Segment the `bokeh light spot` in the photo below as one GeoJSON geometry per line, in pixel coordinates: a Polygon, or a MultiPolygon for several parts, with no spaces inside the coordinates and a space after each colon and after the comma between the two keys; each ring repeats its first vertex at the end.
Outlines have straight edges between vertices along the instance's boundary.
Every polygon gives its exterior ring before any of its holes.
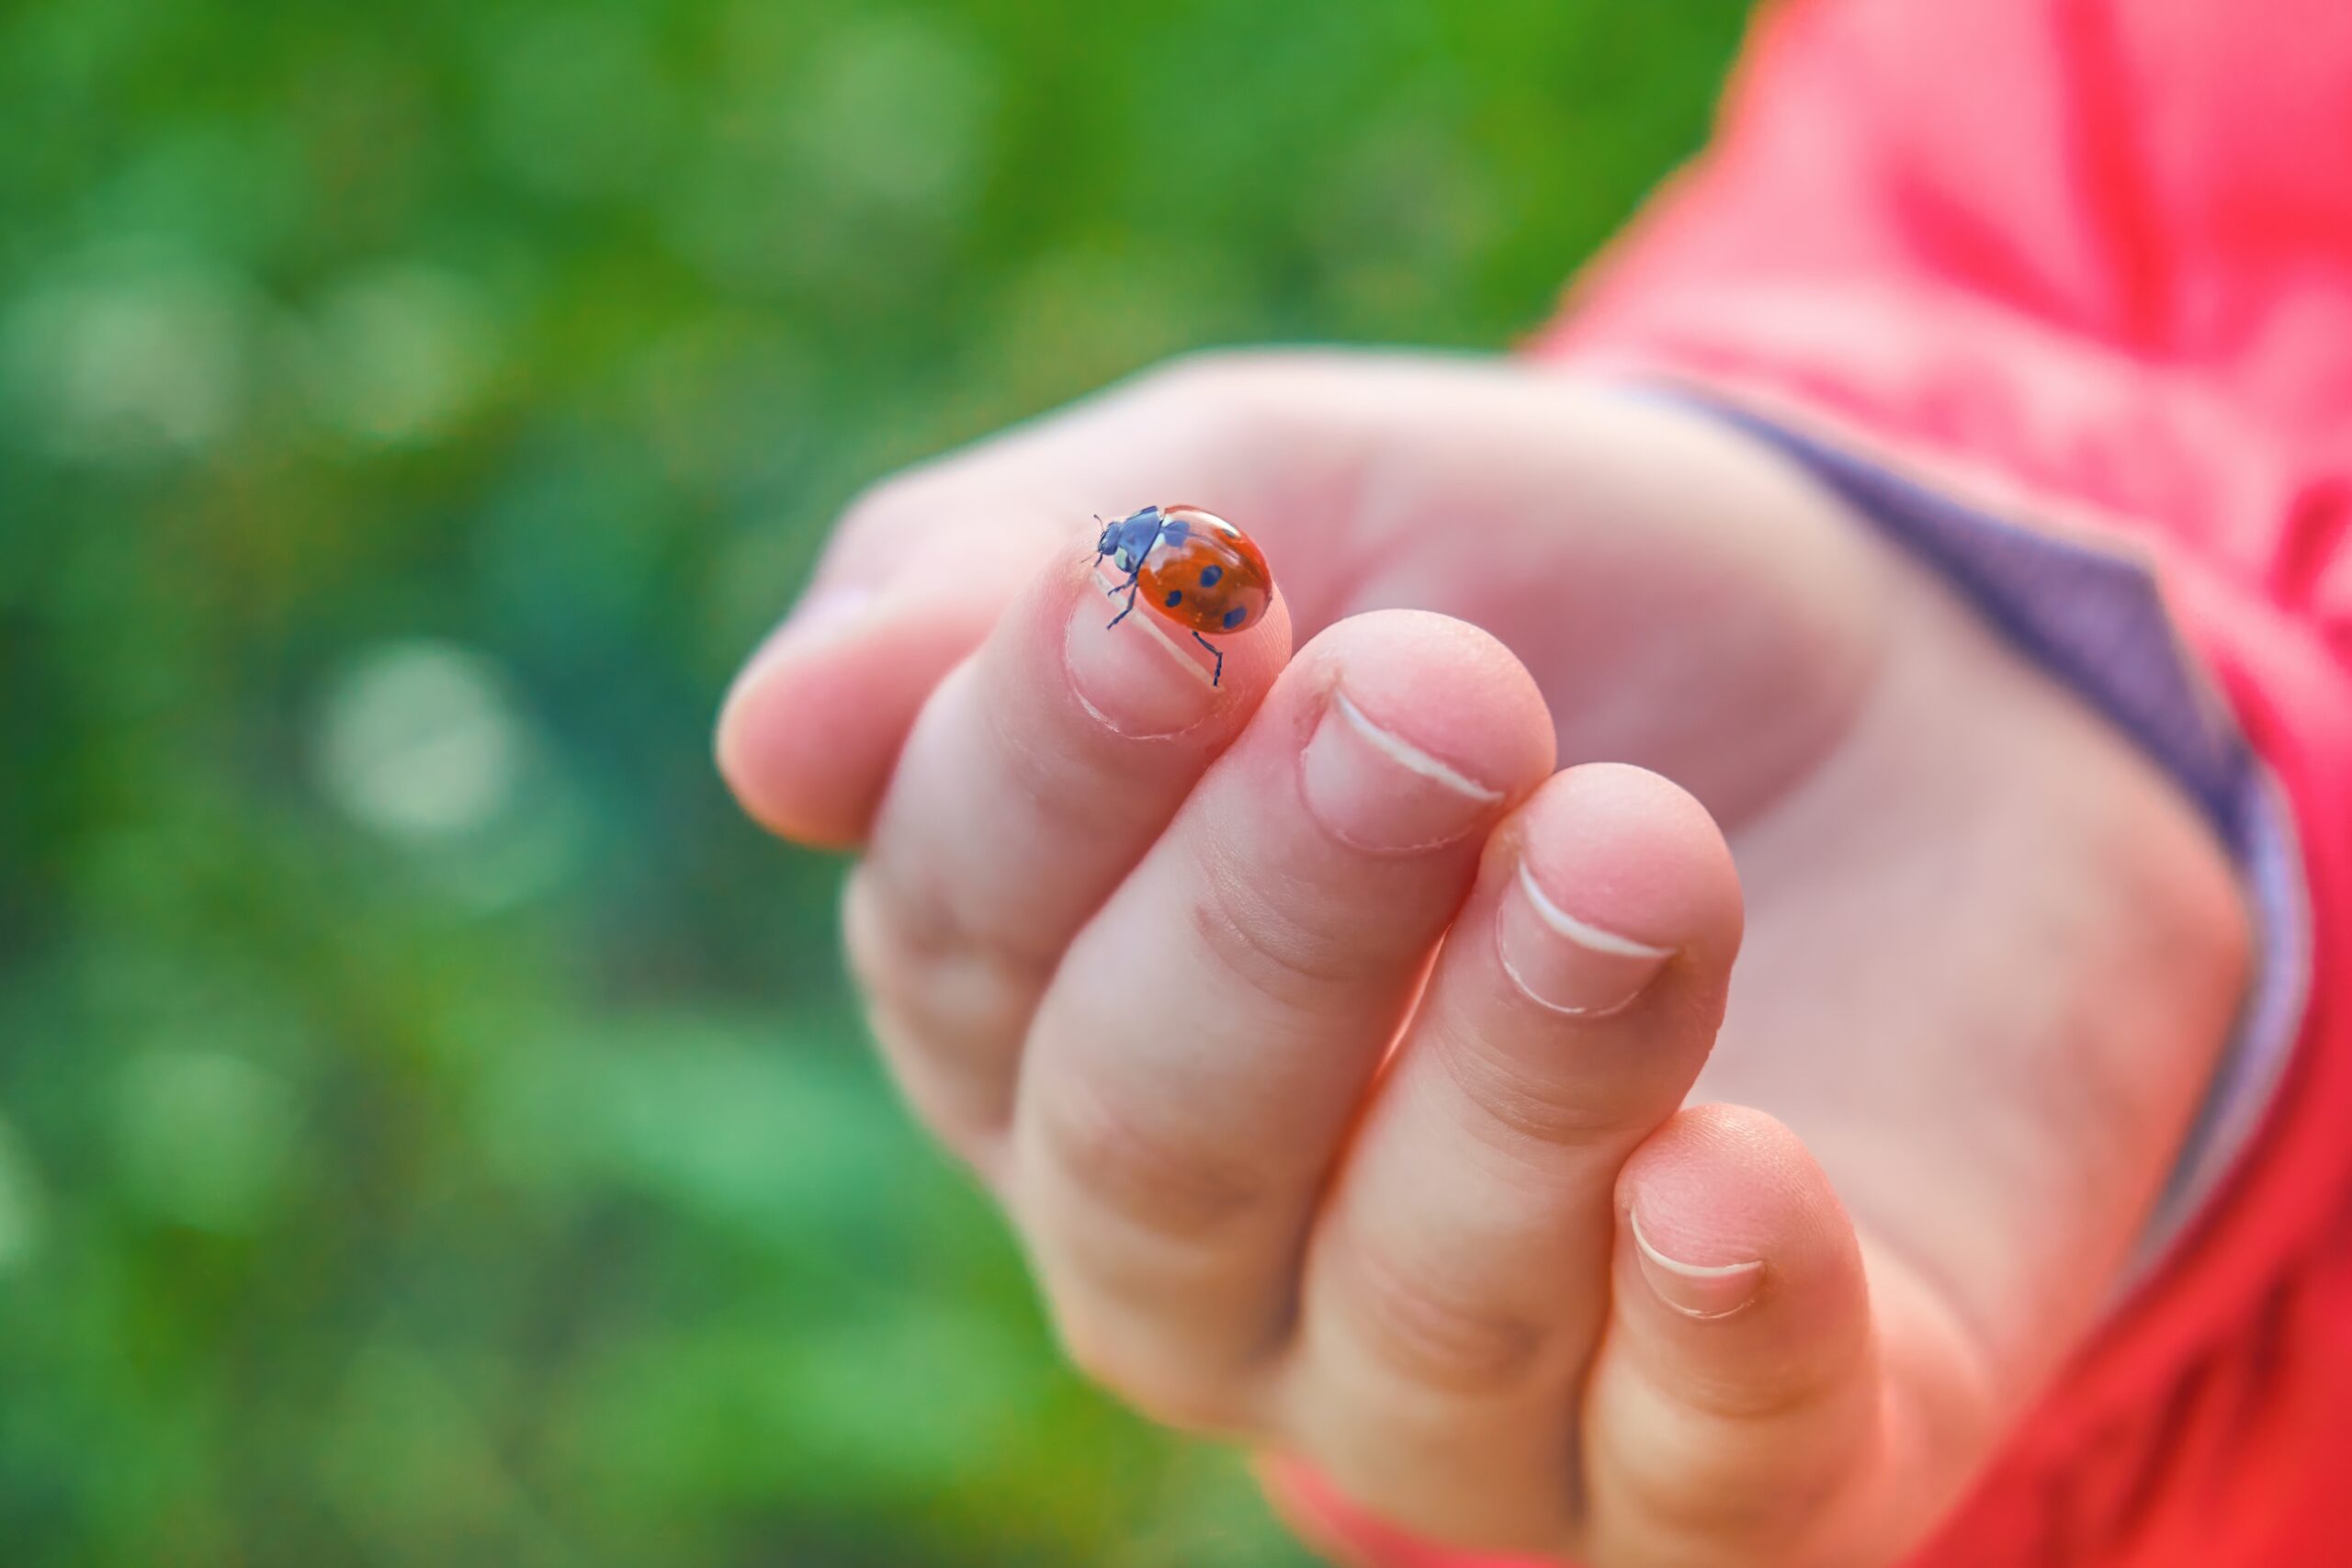
{"type": "Polygon", "coordinates": [[[481,828],[510,802],[528,749],[523,729],[496,668],[483,656],[452,645],[420,640],[393,643],[368,653],[337,682],[325,703],[317,746],[317,770],[322,791],[352,819],[390,838],[415,840],[438,839],[481,828]]]}
{"type": "Polygon", "coordinates": [[[149,257],[79,263],[64,277],[20,295],[0,324],[0,360],[16,417],[55,456],[72,461],[103,465],[136,462],[210,448],[230,435],[244,412],[255,310],[248,290],[232,276],[190,262],[149,257]]]}

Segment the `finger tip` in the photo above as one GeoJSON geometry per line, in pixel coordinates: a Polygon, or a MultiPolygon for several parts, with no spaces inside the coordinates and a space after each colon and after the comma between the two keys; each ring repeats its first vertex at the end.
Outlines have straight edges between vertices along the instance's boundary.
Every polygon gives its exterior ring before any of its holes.
{"type": "Polygon", "coordinates": [[[1329,671],[1328,678],[1374,725],[1503,797],[1523,796],[1551,773],[1555,738],[1547,705],[1533,677],[1500,640],[1469,622],[1430,612],[1384,609],[1353,616],[1328,627],[1308,645],[1329,671]]]}
{"type": "Polygon", "coordinates": [[[1617,1204],[1630,1224],[1636,1214],[1644,1246],[1694,1268],[1722,1268],[1769,1258],[1776,1271],[1817,1277],[1844,1262],[1858,1279],[1860,1266],[1851,1227],[1823,1169],[1796,1134],[1771,1115],[1748,1107],[1709,1103],[1682,1110],[1635,1150],[1621,1169],[1617,1204]]]}
{"type": "Polygon", "coordinates": [[[1610,1342],[1593,1378],[1588,1430],[1615,1431],[1594,1453],[1590,1473],[1611,1560],[1683,1559],[1695,1541],[1708,1544],[1708,1561],[1788,1557],[1798,1545],[1840,1535],[1883,1501],[1884,1401],[1871,1301],[1859,1244],[1823,1173],[1788,1128],[1759,1111],[1721,1104],[1686,1109],[1653,1135],[1621,1168],[1610,1342]]]}
{"type": "Polygon", "coordinates": [[[980,644],[998,618],[1000,605],[983,593],[919,587],[862,596],[820,617],[800,612],[752,658],[723,701],[713,740],[718,772],[749,816],[780,835],[812,847],[847,847],[862,840],[881,802],[910,730],[933,689],[980,644]]]}
{"type": "Polygon", "coordinates": [[[1267,684],[1288,664],[1295,647],[1295,626],[1286,598],[1277,586],[1270,596],[1268,606],[1258,624],[1248,630],[1242,643],[1253,663],[1263,669],[1267,684]]]}
{"type": "Polygon", "coordinates": [[[1660,774],[1625,764],[1587,763],[1551,776],[1521,812],[1520,838],[1521,864],[1537,892],[1567,919],[1626,942],[1658,950],[1699,953],[1726,971],[1739,943],[1744,918],[1739,878],[1718,825],[1693,795],[1660,774]]]}
{"type": "Polygon", "coordinates": [[[1292,623],[1279,592],[1247,628],[1210,640],[1146,603],[1133,603],[1120,583],[1080,551],[1073,553],[1033,582],[1007,611],[1018,643],[1035,643],[1025,655],[1041,674],[1051,661],[1041,655],[1049,647],[1057,649],[1060,671],[1079,702],[1096,720],[1121,734],[1135,739],[1163,739],[1213,725],[1236,723],[1252,708],[1288,662],[1292,623]]]}
{"type": "Polygon", "coordinates": [[[745,813],[765,829],[787,840],[816,847],[837,847],[856,842],[867,824],[888,761],[876,762],[872,728],[821,671],[805,668],[810,661],[775,654],[746,669],[723,701],[712,740],[717,772],[745,813]]]}

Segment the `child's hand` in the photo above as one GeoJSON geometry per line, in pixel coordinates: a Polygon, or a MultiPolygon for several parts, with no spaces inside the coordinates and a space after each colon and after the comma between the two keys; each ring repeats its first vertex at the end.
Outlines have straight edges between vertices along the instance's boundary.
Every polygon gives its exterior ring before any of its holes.
{"type": "Polygon", "coordinates": [[[1186,366],[887,484],[852,512],[804,610],[743,675],[721,724],[720,762],[752,814],[795,840],[865,846],[847,907],[850,949],[887,1051],[920,1115],[990,1183],[1023,1234],[1071,1354],[1148,1412],[1295,1454],[1385,1517],[1440,1540],[1623,1563],[1883,1563],[1919,1538],[2101,1309],[2230,1022],[2245,964],[2242,918],[2222,856],[2164,780],[2072,697],[2028,669],[1938,585],[1778,460],[1704,418],[1521,367],[1317,355],[1186,366]],[[1283,603],[1230,645],[1218,690],[1136,618],[1116,630],[1091,569],[1091,515],[1179,500],[1230,516],[1266,546],[1283,603]]]}

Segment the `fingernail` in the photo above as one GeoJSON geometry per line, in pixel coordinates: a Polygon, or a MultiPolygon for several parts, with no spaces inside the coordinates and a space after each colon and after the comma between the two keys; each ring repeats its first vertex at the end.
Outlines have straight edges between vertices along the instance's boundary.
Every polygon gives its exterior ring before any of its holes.
{"type": "Polygon", "coordinates": [[[1611,932],[1571,916],[1540,888],[1523,860],[1513,889],[1503,897],[1496,929],[1501,965],[1522,992],[1545,1008],[1566,1014],[1599,1017],[1625,1008],[1639,996],[1673,952],[1611,932]]]}
{"type": "Polygon", "coordinates": [[[1477,782],[1374,723],[1344,693],[1334,691],[1303,753],[1302,790],[1308,808],[1333,835],[1357,847],[1385,853],[1431,848],[1460,838],[1490,815],[1503,797],[1502,792],[1477,782]]]}
{"type": "Polygon", "coordinates": [[[1212,712],[1217,700],[1208,654],[1197,654],[1177,639],[1182,637],[1140,604],[1114,626],[1109,624],[1125,607],[1125,592],[1113,592],[1113,581],[1097,571],[1091,580],[1095,591],[1080,593],[1065,636],[1065,664],[1078,697],[1097,718],[1122,734],[1144,738],[1172,735],[1195,726],[1212,712]]]}
{"type": "Polygon", "coordinates": [[[780,658],[816,646],[843,629],[872,604],[876,596],[873,589],[861,586],[841,586],[818,591],[801,601],[754,649],[736,679],[736,686],[742,686],[752,675],[780,658]]]}
{"type": "Polygon", "coordinates": [[[1628,1220],[1642,1271],[1650,1288],[1668,1307],[1700,1321],[1716,1319],[1736,1313],[1755,1299],[1761,1282],[1763,1265],[1759,1258],[1713,1265],[1698,1265],[1671,1258],[1652,1245],[1643,1232],[1637,1211],[1628,1210],[1628,1220]]]}

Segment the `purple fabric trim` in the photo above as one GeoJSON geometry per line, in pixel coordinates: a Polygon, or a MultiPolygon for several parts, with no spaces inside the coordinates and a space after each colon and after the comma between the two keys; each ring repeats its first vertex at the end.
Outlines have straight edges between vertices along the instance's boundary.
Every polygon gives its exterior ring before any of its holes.
{"type": "Polygon", "coordinates": [[[1872,462],[1740,410],[1677,389],[1665,396],[1718,417],[1789,457],[1901,545],[1939,571],[2022,651],[2076,692],[2177,778],[2237,864],[2256,926],[2257,970],[2238,1022],[2140,1241],[2134,1274],[2154,1263],[2189,1224],[2252,1132],[2291,1052],[2302,1013],[2308,966],[2307,918],[2291,818],[2271,780],[2193,664],[2146,567],[2126,556],[2042,533],[1969,507],[1872,462]]]}

